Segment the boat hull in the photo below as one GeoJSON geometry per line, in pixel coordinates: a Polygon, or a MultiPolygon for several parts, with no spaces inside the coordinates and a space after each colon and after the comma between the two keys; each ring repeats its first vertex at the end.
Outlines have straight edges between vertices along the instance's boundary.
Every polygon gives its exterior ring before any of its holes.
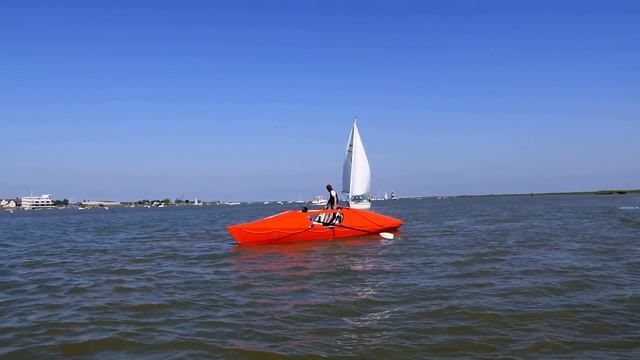
{"type": "Polygon", "coordinates": [[[334,210],[287,211],[262,219],[246,223],[228,226],[228,231],[237,243],[245,245],[254,244],[293,242],[336,239],[375,234],[397,230],[403,224],[401,220],[371,211],[345,208],[334,210]],[[338,219],[337,221],[328,221],[338,219]]]}
{"type": "Polygon", "coordinates": [[[371,202],[369,201],[349,201],[349,204],[350,208],[355,209],[370,209],[371,207],[371,202]]]}

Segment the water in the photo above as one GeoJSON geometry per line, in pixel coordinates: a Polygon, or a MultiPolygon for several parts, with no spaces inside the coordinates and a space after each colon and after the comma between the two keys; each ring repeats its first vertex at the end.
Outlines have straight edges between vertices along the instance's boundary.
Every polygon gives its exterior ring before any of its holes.
{"type": "Polygon", "coordinates": [[[374,209],[404,219],[406,224],[393,242],[375,237],[287,245],[246,247],[235,246],[224,225],[264,217],[296,205],[209,206],[185,208],[61,210],[0,213],[0,358],[135,358],[158,359],[206,358],[258,359],[286,357],[301,358],[331,357],[396,359],[450,357],[493,358],[640,358],[640,196],[550,196],[429,199],[376,202],[374,209]]]}

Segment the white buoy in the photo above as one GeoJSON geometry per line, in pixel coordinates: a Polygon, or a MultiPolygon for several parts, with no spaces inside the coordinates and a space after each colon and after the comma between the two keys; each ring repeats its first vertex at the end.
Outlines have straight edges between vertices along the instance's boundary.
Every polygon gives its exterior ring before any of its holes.
{"type": "Polygon", "coordinates": [[[378,234],[383,238],[389,240],[393,240],[394,238],[394,234],[386,232],[382,232],[378,234]]]}

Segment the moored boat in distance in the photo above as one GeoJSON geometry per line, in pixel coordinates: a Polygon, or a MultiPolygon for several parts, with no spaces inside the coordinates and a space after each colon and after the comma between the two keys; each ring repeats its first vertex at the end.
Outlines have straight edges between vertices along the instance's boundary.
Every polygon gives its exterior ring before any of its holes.
{"type": "Polygon", "coordinates": [[[348,208],[339,208],[335,210],[290,210],[262,219],[250,222],[228,226],[227,229],[236,242],[243,245],[291,242],[338,239],[387,232],[396,230],[403,224],[402,220],[371,211],[348,208]]]}
{"type": "Polygon", "coordinates": [[[322,206],[326,205],[328,201],[322,196],[315,196],[311,203],[313,205],[322,206]]]}

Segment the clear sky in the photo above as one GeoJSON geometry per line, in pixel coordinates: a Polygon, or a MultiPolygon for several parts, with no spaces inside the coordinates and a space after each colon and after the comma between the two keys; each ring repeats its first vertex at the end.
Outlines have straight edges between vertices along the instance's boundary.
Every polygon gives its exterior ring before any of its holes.
{"type": "Polygon", "coordinates": [[[353,116],[358,116],[359,128],[371,163],[373,196],[394,190],[400,196],[596,190],[607,188],[640,188],[640,1],[186,1],[19,1],[0,1],[0,198],[52,192],[56,198],[91,199],[191,198],[230,200],[305,199],[325,193],[324,184],[340,184],[343,154],[353,116]]]}

